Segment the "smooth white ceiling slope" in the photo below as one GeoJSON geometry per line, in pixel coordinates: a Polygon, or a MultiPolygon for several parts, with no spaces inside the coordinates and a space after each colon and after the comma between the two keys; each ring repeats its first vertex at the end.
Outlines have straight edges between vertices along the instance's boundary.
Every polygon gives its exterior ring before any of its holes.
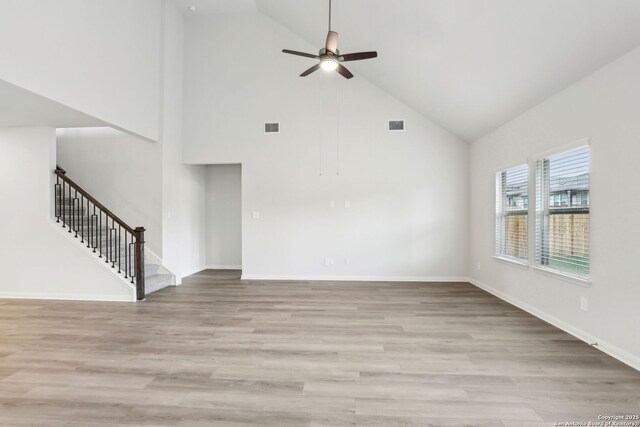
{"type": "Polygon", "coordinates": [[[190,6],[195,6],[197,14],[208,13],[229,13],[252,12],[257,12],[256,3],[252,0],[173,0],[174,2],[184,14],[191,13],[187,11],[190,6]]]}
{"type": "MultiPolygon", "coordinates": [[[[334,0],[334,29],[340,33],[340,51],[345,52],[376,49],[381,56],[376,60],[353,63],[350,67],[355,74],[366,78],[429,118],[468,141],[474,141],[530,108],[640,44],[640,0],[334,0]]],[[[256,0],[257,9],[320,48],[326,35],[328,0],[256,0]]],[[[278,48],[303,49],[292,40],[288,46],[274,46],[274,55],[279,55],[278,48]]],[[[311,63],[300,59],[300,67],[292,69],[291,73],[298,73],[311,63]]]]}

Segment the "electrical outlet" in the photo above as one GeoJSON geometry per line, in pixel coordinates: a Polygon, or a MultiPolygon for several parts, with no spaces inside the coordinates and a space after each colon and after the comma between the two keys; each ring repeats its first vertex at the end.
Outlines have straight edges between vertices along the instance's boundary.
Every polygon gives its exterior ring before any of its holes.
{"type": "Polygon", "coordinates": [[[336,207],[335,206],[335,201],[330,201],[329,203],[329,207],[332,208],[336,207]]]}
{"type": "Polygon", "coordinates": [[[481,270],[481,262],[478,261],[477,264],[477,269],[478,271],[481,270]]]}
{"type": "Polygon", "coordinates": [[[583,311],[587,312],[588,310],[588,300],[586,297],[582,296],[580,298],[580,309],[583,311]]]}
{"type": "Polygon", "coordinates": [[[260,219],[260,213],[259,211],[255,211],[253,212],[252,213],[252,218],[255,220],[260,219]]]}
{"type": "Polygon", "coordinates": [[[325,258],[325,264],[326,266],[330,266],[331,264],[331,259],[332,258],[329,257],[325,258]]]}
{"type": "Polygon", "coordinates": [[[351,262],[349,258],[345,258],[344,262],[346,266],[347,265],[350,265],[351,262]]]}
{"type": "Polygon", "coordinates": [[[345,208],[350,208],[351,206],[351,202],[347,200],[345,200],[344,205],[345,208]]]}

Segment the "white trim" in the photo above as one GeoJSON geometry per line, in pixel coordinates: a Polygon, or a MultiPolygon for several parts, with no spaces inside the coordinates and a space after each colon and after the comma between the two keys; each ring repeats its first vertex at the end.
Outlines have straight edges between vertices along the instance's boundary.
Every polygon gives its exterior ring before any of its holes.
{"type": "Polygon", "coordinates": [[[207,265],[204,270],[240,270],[242,269],[242,265],[207,265]]]}
{"type": "Polygon", "coordinates": [[[270,281],[274,280],[295,281],[364,281],[387,282],[468,282],[468,277],[438,276],[350,276],[309,275],[283,275],[261,274],[243,274],[241,280],[261,280],[270,281]]]}
{"type": "MultiPolygon", "coordinates": [[[[521,161],[513,164],[510,166],[503,167],[495,169],[495,174],[508,171],[508,170],[523,166],[527,166],[527,173],[529,174],[531,168],[529,163],[529,159],[525,158],[524,162],[521,161]]],[[[529,185],[529,180],[528,183],[529,185]]]]}
{"type": "Polygon", "coordinates": [[[159,256],[145,245],[145,249],[144,254],[146,259],[145,260],[146,263],[153,264],[162,265],[162,258],[159,256]]]}
{"type": "Polygon", "coordinates": [[[468,281],[475,286],[509,303],[548,323],[593,346],[603,352],[637,370],[640,371],[640,357],[632,354],[600,339],[593,335],[559,319],[549,314],[530,305],[508,295],[482,282],[472,278],[468,278],[468,281]]]}
{"type": "Polygon", "coordinates": [[[0,299],[35,299],[58,300],[89,301],[116,302],[132,302],[131,297],[127,295],[112,295],[90,294],[70,294],[48,293],[39,293],[35,292],[31,293],[11,292],[0,293],[0,299]]]}
{"type": "Polygon", "coordinates": [[[549,157],[551,157],[565,152],[572,151],[584,147],[591,147],[590,138],[584,137],[569,143],[558,146],[552,149],[541,152],[536,154],[530,158],[530,161],[534,162],[534,167],[536,161],[549,157]]]}
{"type": "Polygon", "coordinates": [[[502,263],[524,269],[529,269],[530,265],[529,267],[528,261],[520,261],[514,258],[510,258],[502,256],[496,255],[495,255],[491,257],[497,261],[502,263]]]}
{"type": "Polygon", "coordinates": [[[169,274],[173,276],[172,282],[172,286],[177,286],[177,278],[175,274],[164,266],[162,258],[160,257],[154,252],[146,247],[144,252],[145,256],[145,264],[154,264],[159,266],[158,273],[163,274],[169,274]]]}
{"type": "Polygon", "coordinates": [[[552,269],[539,266],[535,265],[533,268],[536,272],[544,275],[556,278],[571,283],[585,287],[591,287],[592,283],[589,278],[584,278],[566,273],[559,270],[552,269]]]}

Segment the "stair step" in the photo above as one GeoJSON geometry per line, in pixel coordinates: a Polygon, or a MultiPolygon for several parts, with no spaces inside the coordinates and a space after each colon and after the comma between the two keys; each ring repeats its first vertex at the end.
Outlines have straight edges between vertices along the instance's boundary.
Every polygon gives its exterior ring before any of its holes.
{"type": "MultiPolygon", "coordinates": [[[[115,271],[119,270],[124,278],[125,273],[124,268],[129,254],[128,250],[124,243],[124,232],[120,234],[120,245],[114,242],[114,247],[109,247],[107,243],[110,233],[110,229],[104,225],[98,228],[95,223],[90,221],[85,212],[84,216],[70,215],[64,215],[59,218],[60,226],[66,223],[66,231],[74,235],[77,233],[77,240],[83,244],[88,251],[94,251],[93,244],[97,245],[95,249],[97,253],[102,253],[102,257],[101,261],[109,265],[113,264],[113,260],[106,262],[106,257],[111,254],[115,259],[115,271]],[[86,245],[90,238],[91,244],[88,248],[86,245]],[[118,256],[120,257],[121,265],[118,267],[118,256]],[[71,229],[69,225],[74,225],[76,229],[71,229]]],[[[175,277],[171,274],[160,273],[161,266],[157,264],[145,264],[145,293],[148,294],[172,285],[175,277]]],[[[134,250],[131,246],[131,257],[134,258],[134,250]]],[[[131,236],[128,236],[127,243],[130,244],[131,236]]],[[[132,259],[131,263],[132,269],[134,264],[132,259]]],[[[116,226],[116,230],[120,229],[116,226]]]]}
{"type": "Polygon", "coordinates": [[[156,264],[145,264],[145,278],[152,276],[157,275],[160,267],[160,265],[156,264]]]}
{"type": "Polygon", "coordinates": [[[151,293],[172,285],[173,276],[170,274],[156,274],[145,278],[145,292],[147,295],[151,293]]]}

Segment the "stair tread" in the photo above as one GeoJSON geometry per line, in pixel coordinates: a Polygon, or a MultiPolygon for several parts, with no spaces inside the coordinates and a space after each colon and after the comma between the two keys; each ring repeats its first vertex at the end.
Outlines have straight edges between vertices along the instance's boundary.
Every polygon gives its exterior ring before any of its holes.
{"type": "Polygon", "coordinates": [[[159,290],[172,285],[173,275],[169,274],[155,274],[145,278],[145,293],[148,294],[159,290]]]}

